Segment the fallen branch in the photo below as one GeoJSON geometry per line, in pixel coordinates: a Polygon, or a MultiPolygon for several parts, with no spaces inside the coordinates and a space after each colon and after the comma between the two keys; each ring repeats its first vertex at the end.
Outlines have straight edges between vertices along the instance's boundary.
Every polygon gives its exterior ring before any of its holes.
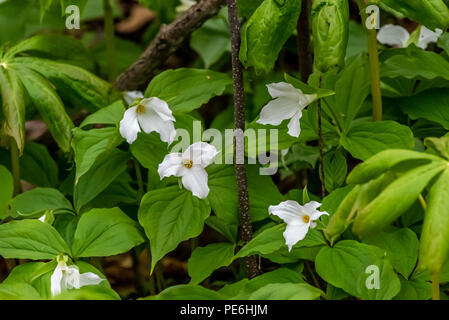
{"type": "Polygon", "coordinates": [[[115,86],[121,91],[130,90],[135,90],[146,84],[153,75],[154,71],[172,54],[191,33],[197,29],[208,19],[216,15],[225,2],[225,0],[201,0],[198,4],[194,5],[181,16],[168,25],[162,25],[158,33],[148,48],[143,53],[136,62],[131,65],[128,69],[118,76],[115,82],[115,86]]]}
{"type": "MultiPolygon", "coordinates": [[[[244,160],[244,138],[243,134],[245,129],[245,102],[243,80],[243,69],[239,59],[240,43],[240,24],[237,11],[236,0],[227,0],[231,39],[232,70],[234,85],[234,126],[235,130],[234,151],[235,166],[238,194],[239,211],[241,231],[241,239],[244,245],[252,239],[253,233],[250,212],[248,188],[246,170],[244,160]]],[[[245,267],[248,278],[253,278],[260,274],[256,256],[250,256],[245,258],[245,267]]]]}

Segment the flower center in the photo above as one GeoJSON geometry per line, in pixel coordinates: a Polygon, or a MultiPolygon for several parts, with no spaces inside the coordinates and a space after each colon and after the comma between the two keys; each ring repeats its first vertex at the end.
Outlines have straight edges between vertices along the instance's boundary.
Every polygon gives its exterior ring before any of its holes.
{"type": "Polygon", "coordinates": [[[306,215],[304,215],[303,218],[304,223],[308,223],[310,220],[310,216],[306,215]]]}
{"type": "Polygon", "coordinates": [[[183,165],[187,168],[189,169],[192,168],[193,164],[193,161],[191,160],[183,160],[183,165]]]}
{"type": "Polygon", "coordinates": [[[145,113],[145,106],[141,104],[139,104],[136,109],[136,113],[145,113]]]}

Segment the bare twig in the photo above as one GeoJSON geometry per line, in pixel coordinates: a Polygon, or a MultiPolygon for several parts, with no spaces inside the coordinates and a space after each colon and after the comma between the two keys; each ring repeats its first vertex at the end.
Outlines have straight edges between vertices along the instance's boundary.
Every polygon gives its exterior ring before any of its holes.
{"type": "Polygon", "coordinates": [[[313,64],[313,59],[311,47],[310,42],[310,21],[309,17],[311,8],[311,0],[303,0],[302,3],[301,13],[297,25],[297,38],[299,70],[301,75],[301,80],[306,83],[307,83],[309,77],[313,70],[312,66],[313,64]]]}
{"type": "Polygon", "coordinates": [[[134,63],[116,79],[115,86],[120,90],[135,90],[146,84],[153,75],[154,71],[174,52],[189,35],[203,24],[209,18],[217,14],[220,9],[224,4],[226,0],[201,0],[199,3],[193,6],[177,19],[168,25],[162,25],[157,35],[150,45],[139,58],[135,63],[134,63]]]}
{"type": "MultiPolygon", "coordinates": [[[[238,194],[239,211],[241,228],[241,238],[244,245],[251,240],[253,235],[250,212],[248,188],[246,170],[244,161],[240,161],[244,153],[244,138],[236,136],[243,135],[245,128],[245,103],[243,81],[243,69],[239,59],[240,43],[240,24],[236,4],[236,0],[227,0],[229,21],[230,24],[231,38],[232,70],[234,83],[234,126],[236,134],[234,141],[234,146],[235,166],[238,194]]],[[[256,256],[245,257],[245,265],[248,278],[256,277],[260,273],[257,262],[256,256]]]]}

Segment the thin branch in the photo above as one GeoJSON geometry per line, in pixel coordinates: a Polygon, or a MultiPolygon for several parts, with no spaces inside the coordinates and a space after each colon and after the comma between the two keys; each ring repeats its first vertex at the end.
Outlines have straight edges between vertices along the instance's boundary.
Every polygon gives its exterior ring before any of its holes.
{"type": "MultiPolygon", "coordinates": [[[[245,128],[245,102],[243,80],[243,69],[239,59],[240,43],[240,24],[237,11],[236,0],[227,0],[229,21],[230,25],[231,39],[232,69],[234,85],[234,126],[236,134],[234,141],[234,153],[236,177],[237,182],[239,210],[241,229],[241,239],[244,245],[252,239],[253,233],[251,221],[248,190],[246,170],[244,161],[238,161],[243,158],[245,146],[243,135],[245,128]]],[[[256,256],[245,257],[245,265],[248,278],[253,278],[260,274],[257,262],[256,256]]]]}
{"type": "Polygon", "coordinates": [[[225,0],[201,0],[198,4],[194,5],[181,16],[168,25],[162,25],[158,33],[150,45],[139,58],[135,63],[134,63],[116,79],[115,85],[120,91],[129,90],[134,90],[138,89],[147,83],[152,77],[155,71],[182,43],[190,34],[198,28],[208,19],[216,15],[225,2],[225,0]]]}
{"type": "Polygon", "coordinates": [[[301,76],[301,80],[306,83],[310,75],[313,71],[313,57],[311,48],[310,33],[310,19],[309,19],[311,7],[311,0],[303,0],[302,3],[301,13],[297,25],[297,42],[299,69],[301,76]]]}

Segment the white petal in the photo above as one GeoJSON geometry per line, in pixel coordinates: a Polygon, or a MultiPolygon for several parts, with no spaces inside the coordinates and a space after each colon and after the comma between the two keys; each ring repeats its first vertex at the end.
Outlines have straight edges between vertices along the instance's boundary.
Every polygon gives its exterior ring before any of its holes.
{"type": "Polygon", "coordinates": [[[79,289],[80,287],[80,273],[78,267],[74,265],[67,267],[65,274],[63,277],[61,286],[63,291],[69,289],[79,289]]]}
{"type": "Polygon", "coordinates": [[[299,241],[304,239],[308,231],[309,227],[309,225],[305,223],[301,222],[296,222],[298,223],[291,224],[287,224],[286,230],[285,230],[283,234],[284,238],[286,241],[286,245],[288,246],[288,250],[291,251],[292,247],[299,241]]]}
{"type": "Polygon", "coordinates": [[[105,279],[103,279],[94,273],[90,272],[88,272],[80,275],[79,282],[80,287],[82,287],[88,285],[96,285],[103,281],[105,279]]]}
{"type": "Polygon", "coordinates": [[[51,288],[50,286],[52,296],[55,296],[61,293],[62,291],[61,286],[61,282],[63,275],[62,271],[62,267],[58,264],[53,273],[51,276],[51,288]]]}
{"type": "Polygon", "coordinates": [[[183,154],[183,159],[189,159],[193,161],[193,164],[202,166],[204,168],[211,164],[213,160],[218,153],[218,152],[214,146],[204,142],[196,142],[188,147],[183,154]]]}
{"type": "Polygon", "coordinates": [[[423,48],[421,49],[426,49],[430,43],[435,43],[437,42],[439,37],[442,33],[442,29],[436,29],[435,33],[424,26],[421,26],[420,34],[418,42],[418,47],[423,48]]]}
{"type": "Polygon", "coordinates": [[[193,195],[199,197],[197,198],[203,199],[207,197],[209,192],[208,181],[208,175],[205,169],[199,165],[193,165],[190,169],[186,170],[186,171],[182,177],[182,183],[185,188],[191,191],[193,195]]]}
{"type": "Polygon", "coordinates": [[[135,90],[137,91],[128,91],[124,92],[124,98],[127,104],[129,105],[136,99],[140,98],[144,98],[143,92],[135,90]]]}
{"type": "Polygon", "coordinates": [[[277,83],[272,83],[267,85],[267,88],[269,93],[272,98],[286,97],[290,97],[293,99],[297,99],[298,96],[303,94],[301,90],[294,87],[292,84],[284,82],[281,82],[277,83]]]}
{"type": "Polygon", "coordinates": [[[180,153],[170,153],[164,157],[164,160],[159,164],[158,168],[158,172],[161,179],[174,175],[175,176],[180,176],[180,170],[184,167],[182,163],[182,154],[180,153]]]}
{"type": "Polygon", "coordinates": [[[303,212],[310,215],[314,213],[322,204],[316,201],[311,201],[302,206],[303,210],[303,212]]]}
{"type": "Polygon", "coordinates": [[[278,206],[273,206],[273,205],[268,208],[268,212],[277,216],[287,223],[287,224],[292,223],[296,221],[300,221],[301,213],[301,207],[298,202],[291,200],[281,202],[278,206]]]}
{"type": "Polygon", "coordinates": [[[125,111],[123,119],[120,122],[120,128],[119,130],[122,137],[126,139],[129,144],[132,144],[137,138],[137,136],[140,131],[139,123],[138,123],[136,111],[137,106],[134,106],[125,111]]]}
{"type": "Polygon", "coordinates": [[[45,214],[41,216],[38,220],[42,222],[45,222],[46,214],[45,214]]]}
{"type": "Polygon", "coordinates": [[[379,31],[377,35],[377,39],[380,43],[392,46],[401,47],[406,47],[409,39],[410,35],[406,29],[401,26],[397,25],[387,24],[382,27],[379,31]]]}
{"type": "Polygon", "coordinates": [[[161,141],[171,144],[176,136],[176,131],[173,122],[169,120],[167,121],[162,119],[157,113],[150,109],[144,113],[141,113],[137,115],[138,122],[142,128],[144,132],[149,134],[154,131],[160,134],[161,141]]]}
{"type": "Polygon", "coordinates": [[[302,116],[302,112],[300,111],[298,111],[291,119],[287,126],[288,128],[288,134],[291,136],[295,137],[299,137],[301,131],[300,124],[300,119],[302,116]]]}
{"type": "Polygon", "coordinates": [[[176,121],[172,114],[172,112],[166,102],[156,97],[151,97],[153,98],[144,99],[139,103],[145,106],[145,110],[152,110],[161,118],[166,121],[170,120],[171,121],[176,121]]]}
{"type": "Polygon", "coordinates": [[[265,105],[261,111],[259,119],[255,122],[266,125],[267,124],[275,125],[279,125],[284,120],[292,118],[300,109],[299,98],[293,99],[290,97],[280,97],[270,101],[270,102],[265,105]]]}

